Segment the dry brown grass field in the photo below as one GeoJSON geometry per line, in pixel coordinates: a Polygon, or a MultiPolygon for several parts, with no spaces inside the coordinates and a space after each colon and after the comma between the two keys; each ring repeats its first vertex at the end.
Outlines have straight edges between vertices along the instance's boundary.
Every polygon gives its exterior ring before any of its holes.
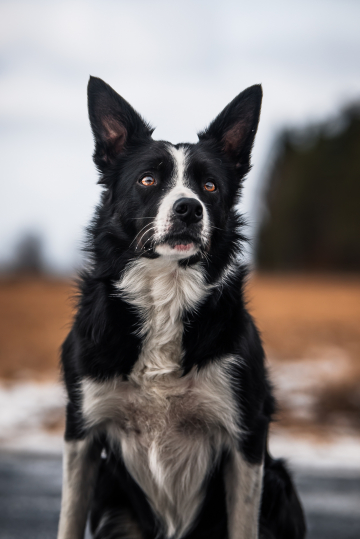
{"type": "MultiPolygon", "coordinates": [[[[324,425],[340,425],[356,430],[360,428],[360,276],[300,275],[257,274],[249,280],[247,288],[248,305],[261,331],[268,359],[282,407],[280,423],[324,425]]],[[[59,380],[58,358],[60,346],[71,324],[74,303],[71,299],[74,289],[71,282],[45,278],[4,279],[0,280],[0,378],[10,383],[31,379],[40,380],[59,380]]]]}
{"type": "Polygon", "coordinates": [[[0,283],[0,377],[9,380],[40,379],[59,378],[59,348],[68,331],[71,322],[73,302],[70,297],[75,293],[71,282],[50,279],[30,278],[2,279],[0,283]]]}
{"type": "Polygon", "coordinates": [[[315,435],[344,434],[360,430],[360,275],[295,275],[263,274],[256,275],[249,281],[247,295],[250,309],[261,331],[270,368],[280,406],[278,417],[280,425],[302,430],[312,431],[315,435]]]}

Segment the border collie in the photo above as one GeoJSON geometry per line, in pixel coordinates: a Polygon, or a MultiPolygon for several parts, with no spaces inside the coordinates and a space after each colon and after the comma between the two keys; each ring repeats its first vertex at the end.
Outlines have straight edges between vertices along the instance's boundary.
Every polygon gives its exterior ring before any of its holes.
{"type": "Polygon", "coordinates": [[[274,412],[274,401],[266,371],[261,339],[244,302],[245,267],[240,263],[243,221],[237,209],[242,182],[250,167],[250,156],[258,124],[262,97],[261,85],[254,85],[238,95],[199,136],[197,144],[173,144],[152,139],[152,129],[129,104],[101,79],[91,77],[88,86],[89,117],[95,141],[94,159],[104,190],[88,233],[89,268],[81,275],[78,308],[74,324],[62,348],[62,367],[68,395],[65,440],[63,490],[58,539],[82,539],[88,517],[94,539],[302,539],[305,535],[304,514],[284,463],[272,459],[267,450],[268,426],[274,412]]]}

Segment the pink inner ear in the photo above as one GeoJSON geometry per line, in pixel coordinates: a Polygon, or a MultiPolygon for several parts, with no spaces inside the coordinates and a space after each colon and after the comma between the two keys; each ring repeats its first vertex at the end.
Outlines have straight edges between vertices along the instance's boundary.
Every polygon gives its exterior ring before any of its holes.
{"type": "Polygon", "coordinates": [[[121,152],[125,144],[127,136],[127,131],[123,124],[111,117],[108,117],[103,120],[104,135],[107,140],[112,148],[115,154],[121,152]]]}
{"type": "Polygon", "coordinates": [[[239,122],[226,132],[223,138],[224,145],[224,149],[226,153],[235,154],[239,152],[241,145],[246,134],[246,126],[243,122],[239,122]]]}

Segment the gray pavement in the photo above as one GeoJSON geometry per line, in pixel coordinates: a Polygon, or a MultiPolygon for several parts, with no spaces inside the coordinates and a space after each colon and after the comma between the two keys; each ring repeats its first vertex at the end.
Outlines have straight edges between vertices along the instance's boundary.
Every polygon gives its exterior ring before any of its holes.
{"type": "MultiPolygon", "coordinates": [[[[55,539],[60,503],[61,481],[61,460],[59,456],[47,456],[13,453],[0,453],[0,539],[55,539]]],[[[308,539],[360,539],[360,474],[350,470],[346,471],[296,469],[295,474],[296,481],[306,511],[309,530],[308,539]]]]}

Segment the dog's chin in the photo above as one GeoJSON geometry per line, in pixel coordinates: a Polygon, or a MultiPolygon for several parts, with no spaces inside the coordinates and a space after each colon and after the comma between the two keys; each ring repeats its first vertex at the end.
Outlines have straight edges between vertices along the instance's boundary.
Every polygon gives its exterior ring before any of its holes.
{"type": "Polygon", "coordinates": [[[194,242],[184,241],[183,244],[180,240],[175,243],[171,242],[166,242],[156,245],[155,252],[161,256],[178,259],[182,259],[191,257],[197,254],[200,250],[199,245],[194,242]]]}

